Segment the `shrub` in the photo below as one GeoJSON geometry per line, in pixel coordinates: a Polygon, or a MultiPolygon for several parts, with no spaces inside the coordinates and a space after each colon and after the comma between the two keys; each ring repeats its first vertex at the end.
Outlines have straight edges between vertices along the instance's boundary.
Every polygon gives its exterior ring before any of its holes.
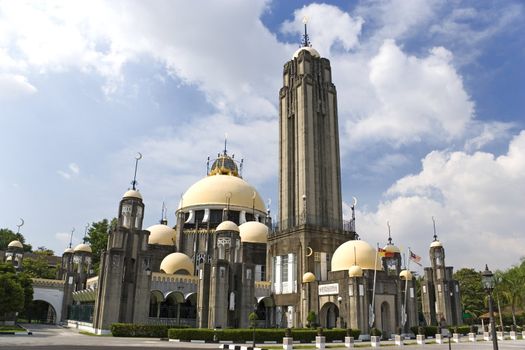
{"type": "Polygon", "coordinates": [[[117,323],[113,323],[110,328],[112,335],[116,337],[141,337],[162,338],[166,338],[168,335],[168,330],[174,326],[162,325],[147,325],[137,324],[117,323]]]}
{"type": "MultiPolygon", "coordinates": [[[[197,340],[212,341],[214,338],[214,330],[210,329],[203,329],[188,328],[184,329],[169,329],[168,333],[169,339],[178,339],[182,341],[197,340]]],[[[253,336],[253,329],[224,329],[216,332],[217,339],[224,341],[242,342],[251,341],[253,336]]],[[[255,333],[255,338],[256,342],[269,341],[274,341],[281,342],[285,334],[285,329],[257,329],[255,333]]],[[[315,340],[317,330],[309,329],[292,329],[291,334],[292,338],[301,342],[311,342],[315,340]]],[[[343,329],[330,329],[323,331],[326,341],[330,342],[336,340],[344,340],[347,330],[343,329]]],[[[360,330],[351,330],[350,333],[354,338],[359,338],[360,330]]]]}
{"type": "Polygon", "coordinates": [[[426,337],[434,337],[436,333],[437,335],[438,329],[438,327],[436,326],[414,326],[409,329],[415,334],[418,334],[423,335],[426,337]]]}
{"type": "Polygon", "coordinates": [[[372,328],[370,332],[370,335],[373,336],[381,336],[382,332],[380,330],[376,328],[372,328]]]}
{"type": "Polygon", "coordinates": [[[473,333],[477,333],[478,329],[478,327],[476,326],[471,326],[473,327],[466,325],[462,326],[457,326],[449,327],[449,331],[452,333],[457,333],[463,335],[467,335],[472,329],[473,331],[473,333]]]}

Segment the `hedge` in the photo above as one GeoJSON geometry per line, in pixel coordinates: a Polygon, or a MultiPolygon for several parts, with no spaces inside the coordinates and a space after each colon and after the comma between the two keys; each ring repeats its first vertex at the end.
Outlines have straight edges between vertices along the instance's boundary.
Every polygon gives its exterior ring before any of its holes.
{"type": "MultiPolygon", "coordinates": [[[[458,333],[462,335],[466,335],[471,332],[470,331],[470,327],[472,326],[465,325],[463,326],[454,326],[448,327],[448,329],[451,334],[454,333],[458,333]]],[[[424,329],[424,333],[426,337],[432,337],[437,333],[438,329],[438,327],[434,326],[426,326],[422,327],[424,329]]],[[[415,326],[410,328],[413,333],[417,335],[419,326],[415,326]]],[[[477,333],[478,328],[477,326],[473,326],[474,333],[477,333]]]]}
{"type": "MultiPolygon", "coordinates": [[[[169,339],[178,339],[182,341],[199,340],[210,341],[214,341],[214,334],[216,334],[218,340],[225,341],[242,342],[251,341],[253,338],[253,329],[222,329],[215,331],[212,329],[194,329],[196,328],[176,329],[171,328],[168,332],[169,339]]],[[[285,334],[285,329],[256,329],[255,336],[256,342],[271,341],[281,342],[285,334]]],[[[314,341],[318,331],[314,329],[292,329],[292,339],[304,342],[310,342],[314,341]]],[[[346,329],[330,329],[322,331],[328,343],[335,340],[344,340],[346,333],[346,329]]],[[[360,334],[360,330],[351,330],[351,336],[358,338],[360,334]]]]}
{"type": "Polygon", "coordinates": [[[118,337],[141,337],[162,338],[166,338],[168,335],[168,330],[174,326],[172,325],[147,325],[141,324],[119,323],[114,323],[110,326],[110,330],[113,336],[118,337]]]}
{"type": "Polygon", "coordinates": [[[435,326],[414,326],[409,329],[416,335],[419,335],[418,328],[423,328],[425,337],[434,337],[437,332],[438,328],[435,326]]]}

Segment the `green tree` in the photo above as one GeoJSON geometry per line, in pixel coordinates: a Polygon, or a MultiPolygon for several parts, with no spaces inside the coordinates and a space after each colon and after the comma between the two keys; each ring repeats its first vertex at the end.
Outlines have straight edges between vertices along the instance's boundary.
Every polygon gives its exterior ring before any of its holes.
{"type": "Polygon", "coordinates": [[[14,267],[10,264],[0,264],[0,318],[5,320],[11,318],[9,315],[13,313],[23,311],[24,307],[31,304],[33,296],[32,280],[25,273],[15,273],[14,267]]]}
{"type": "Polygon", "coordinates": [[[108,241],[109,233],[112,227],[116,227],[117,219],[113,218],[110,223],[108,219],[104,219],[98,222],[93,222],[88,229],[86,236],[84,239],[84,243],[89,243],[91,247],[92,251],[92,262],[93,268],[98,275],[99,270],[100,260],[102,251],[106,249],[108,241]]]}
{"type": "Polygon", "coordinates": [[[506,303],[511,306],[511,309],[513,324],[515,327],[517,325],[516,318],[516,307],[521,305],[525,294],[524,288],[525,282],[525,271],[519,264],[508,269],[500,274],[500,282],[498,286],[498,292],[506,303]]]}
{"type": "Polygon", "coordinates": [[[462,268],[454,273],[454,277],[459,283],[461,294],[461,300],[463,307],[464,313],[467,313],[471,315],[473,319],[476,319],[485,312],[485,308],[484,301],[486,294],[483,288],[481,278],[481,274],[472,268],[462,268]]]}
{"type": "Polygon", "coordinates": [[[46,246],[39,246],[33,253],[46,256],[54,256],[54,251],[45,247],[46,246]]]}
{"type": "Polygon", "coordinates": [[[24,247],[24,251],[30,251],[32,250],[32,246],[28,244],[25,244],[25,240],[24,236],[20,233],[16,233],[11,230],[7,228],[3,228],[5,229],[0,229],[0,250],[6,250],[8,245],[11,241],[16,240],[20,241],[23,245],[24,247]]]}
{"type": "Polygon", "coordinates": [[[48,261],[44,255],[36,255],[36,258],[24,258],[22,262],[23,271],[29,276],[33,278],[39,278],[52,279],[56,278],[56,267],[50,266],[49,265],[48,261]]]}
{"type": "Polygon", "coordinates": [[[308,312],[307,317],[307,327],[310,328],[315,327],[316,315],[315,311],[312,310],[308,312]]]}
{"type": "Polygon", "coordinates": [[[254,349],[255,347],[255,335],[256,323],[258,319],[258,317],[256,313],[255,312],[251,312],[249,315],[249,320],[250,326],[253,330],[253,337],[252,339],[253,343],[252,345],[254,349]]]}

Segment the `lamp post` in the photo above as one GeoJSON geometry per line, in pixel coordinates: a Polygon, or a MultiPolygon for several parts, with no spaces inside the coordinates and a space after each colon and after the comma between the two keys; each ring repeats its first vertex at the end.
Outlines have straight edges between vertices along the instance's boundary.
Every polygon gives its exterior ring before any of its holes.
{"type": "Polygon", "coordinates": [[[495,286],[495,282],[493,273],[489,270],[487,264],[485,269],[482,273],[482,283],[485,290],[489,297],[489,313],[490,317],[491,329],[493,344],[493,350],[498,350],[498,345],[495,325],[493,311],[493,300],[492,293],[495,286]]]}

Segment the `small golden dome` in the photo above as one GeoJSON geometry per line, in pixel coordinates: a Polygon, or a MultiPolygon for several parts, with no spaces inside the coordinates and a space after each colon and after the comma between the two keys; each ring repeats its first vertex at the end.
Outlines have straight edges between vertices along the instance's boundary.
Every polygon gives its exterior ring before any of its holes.
{"type": "Polygon", "coordinates": [[[249,221],[240,225],[239,227],[241,242],[258,243],[267,243],[268,227],[262,223],[255,221],[249,221]]]}
{"type": "Polygon", "coordinates": [[[176,252],[177,253],[172,253],[166,256],[162,261],[160,265],[160,270],[166,274],[185,273],[192,275],[194,274],[194,265],[191,259],[187,255],[182,253],[176,252]]]}
{"type": "Polygon", "coordinates": [[[316,279],[315,275],[311,272],[307,272],[303,275],[302,279],[302,283],[310,283],[315,281],[316,279]]]}
{"type": "Polygon", "coordinates": [[[6,259],[6,262],[11,262],[13,260],[12,256],[8,256],[6,259]]]}
{"type": "Polygon", "coordinates": [[[239,227],[238,225],[231,221],[224,221],[218,225],[216,229],[216,231],[229,231],[240,232],[239,227]]]}
{"type": "Polygon", "coordinates": [[[361,267],[357,265],[354,265],[350,267],[348,271],[348,274],[350,278],[361,277],[363,276],[363,271],[361,267]]]}
{"type": "Polygon", "coordinates": [[[81,252],[92,253],[92,250],[90,246],[86,244],[82,243],[75,246],[74,250],[75,254],[77,252],[81,252]]]}
{"type": "Polygon", "coordinates": [[[166,225],[162,224],[157,224],[146,228],[150,233],[148,240],[148,244],[153,244],[173,246],[175,239],[176,235],[176,231],[172,228],[166,225]]]}
{"type": "Polygon", "coordinates": [[[65,249],[63,253],[64,254],[73,254],[74,252],[74,250],[70,247],[69,247],[65,249]]]}
{"type": "Polygon", "coordinates": [[[311,47],[305,46],[307,47],[302,47],[295,51],[293,58],[297,58],[302,50],[307,51],[314,57],[319,58],[320,56],[319,52],[315,49],[311,47]]]}
{"type": "Polygon", "coordinates": [[[362,269],[367,270],[382,270],[382,265],[378,255],[373,247],[365,241],[359,240],[350,240],[339,246],[334,253],[331,261],[332,271],[349,270],[354,265],[359,265],[362,269]],[[355,247],[355,253],[353,252],[355,247]]]}
{"type": "Polygon", "coordinates": [[[19,249],[23,249],[23,245],[20,241],[16,240],[11,241],[8,245],[8,247],[19,248],[19,249]]]}
{"type": "Polygon", "coordinates": [[[410,281],[414,278],[413,277],[412,273],[408,270],[402,270],[399,276],[401,280],[406,280],[410,281]]]}
{"type": "Polygon", "coordinates": [[[128,191],[124,193],[123,198],[135,198],[142,199],[142,196],[139,191],[135,190],[128,190],[128,191]]]}
{"type": "Polygon", "coordinates": [[[441,247],[442,247],[442,243],[440,241],[436,240],[432,242],[430,246],[430,248],[441,247]]]}
{"type": "Polygon", "coordinates": [[[383,249],[388,253],[400,253],[400,249],[396,246],[392,244],[387,244],[383,249]]]}
{"type": "Polygon", "coordinates": [[[219,157],[212,163],[211,169],[208,175],[210,176],[219,174],[224,175],[231,175],[239,177],[239,173],[238,168],[233,158],[228,155],[225,150],[224,153],[219,155],[219,157]]]}

